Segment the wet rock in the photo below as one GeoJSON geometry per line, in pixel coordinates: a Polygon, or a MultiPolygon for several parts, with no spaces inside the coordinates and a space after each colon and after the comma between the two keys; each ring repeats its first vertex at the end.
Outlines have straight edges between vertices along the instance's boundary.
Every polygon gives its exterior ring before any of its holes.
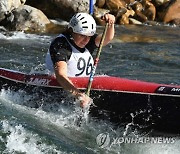
{"type": "Polygon", "coordinates": [[[159,6],[163,5],[168,2],[170,2],[170,0],[154,0],[154,2],[155,6],[159,6]]]}
{"type": "Polygon", "coordinates": [[[0,23],[2,20],[6,20],[6,17],[10,16],[12,11],[13,10],[24,4],[26,0],[1,0],[0,3],[0,23]]]}
{"type": "Polygon", "coordinates": [[[4,28],[6,27],[0,26],[0,32],[6,32],[8,31],[4,28]]]}
{"type": "Polygon", "coordinates": [[[116,20],[118,20],[118,18],[123,16],[127,11],[127,9],[125,8],[121,8],[123,9],[118,10],[116,17],[116,20]]]}
{"type": "Polygon", "coordinates": [[[127,5],[128,5],[135,2],[137,0],[124,0],[127,5]]]}
{"type": "Polygon", "coordinates": [[[125,8],[126,4],[124,0],[106,0],[106,4],[107,8],[111,11],[109,12],[117,12],[119,9],[124,8],[125,8]]]}
{"type": "MultiPolygon", "coordinates": [[[[34,32],[56,32],[61,30],[63,27],[50,21],[49,19],[61,19],[67,21],[77,12],[89,12],[89,0],[27,0],[0,0],[0,25],[5,27],[6,29],[11,30],[34,32]],[[26,3],[26,5],[23,4],[26,3]]],[[[116,24],[139,24],[144,23],[155,24],[157,23],[152,21],[161,21],[165,23],[169,23],[179,25],[180,23],[180,0],[94,0],[94,13],[93,15],[98,25],[103,25],[106,23],[100,18],[106,13],[112,13],[116,18],[116,24]]]]}
{"type": "Polygon", "coordinates": [[[148,20],[146,16],[144,15],[142,11],[144,10],[142,9],[144,9],[142,4],[140,2],[136,1],[134,3],[130,4],[130,6],[135,12],[134,18],[139,21],[144,22],[148,20]]]}
{"type": "Polygon", "coordinates": [[[46,25],[51,23],[50,22],[49,20],[43,13],[43,12],[37,9],[30,6],[24,5],[18,8],[13,11],[14,17],[14,18],[13,22],[9,25],[9,29],[12,30],[19,31],[36,32],[45,32],[46,30],[46,25]]]}
{"type": "Polygon", "coordinates": [[[62,20],[51,20],[50,19],[51,23],[46,25],[46,33],[48,33],[55,34],[60,33],[66,29],[68,24],[69,23],[62,20]]]}
{"type": "Polygon", "coordinates": [[[129,18],[129,22],[130,24],[141,25],[143,23],[133,18],[129,18]]]}
{"type": "Polygon", "coordinates": [[[175,0],[171,2],[167,8],[167,10],[166,8],[163,12],[164,17],[163,18],[163,22],[166,23],[171,23],[178,24],[180,19],[180,0],[175,0]]]}
{"type": "Polygon", "coordinates": [[[156,17],[156,9],[153,3],[151,3],[151,0],[142,0],[140,1],[134,1],[134,2],[129,4],[128,7],[133,9],[135,12],[135,14],[133,18],[139,21],[144,23],[145,22],[150,21],[154,21],[156,17]]]}
{"type": "Polygon", "coordinates": [[[106,9],[100,8],[99,8],[95,6],[94,9],[94,15],[93,13],[94,19],[95,19],[97,24],[100,25],[105,25],[105,21],[100,18],[105,14],[110,12],[111,11],[106,9]]]}
{"type": "Polygon", "coordinates": [[[171,24],[180,25],[180,19],[178,18],[179,19],[174,19],[169,22],[171,24]]]}
{"type": "MultiPolygon", "coordinates": [[[[59,18],[64,20],[69,21],[70,19],[75,13],[80,12],[88,12],[89,10],[89,0],[45,0],[36,2],[38,1],[36,0],[27,0],[26,3],[28,5],[32,6],[41,10],[47,17],[52,19],[59,18]]],[[[96,1],[94,0],[94,4],[96,1]]]]}
{"type": "Polygon", "coordinates": [[[103,8],[103,7],[105,4],[106,0],[96,0],[96,1],[95,5],[99,8],[103,8]]]}
{"type": "Polygon", "coordinates": [[[155,6],[151,3],[151,0],[142,0],[141,4],[142,3],[144,9],[143,10],[143,14],[146,16],[148,20],[153,21],[155,20],[156,14],[156,10],[155,6]]]}
{"type": "Polygon", "coordinates": [[[116,23],[122,25],[130,24],[129,23],[129,17],[132,16],[130,17],[134,16],[135,13],[132,9],[130,10],[123,8],[121,9],[120,9],[116,17],[117,19],[116,23]],[[119,17],[120,15],[120,19],[119,17]]]}

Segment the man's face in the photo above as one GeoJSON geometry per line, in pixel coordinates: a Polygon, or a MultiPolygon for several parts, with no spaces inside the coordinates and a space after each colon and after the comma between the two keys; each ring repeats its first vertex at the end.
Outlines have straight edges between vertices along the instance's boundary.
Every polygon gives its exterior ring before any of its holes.
{"type": "Polygon", "coordinates": [[[84,48],[87,44],[89,41],[91,36],[88,36],[76,33],[73,33],[72,36],[76,45],[81,48],[84,48]]]}

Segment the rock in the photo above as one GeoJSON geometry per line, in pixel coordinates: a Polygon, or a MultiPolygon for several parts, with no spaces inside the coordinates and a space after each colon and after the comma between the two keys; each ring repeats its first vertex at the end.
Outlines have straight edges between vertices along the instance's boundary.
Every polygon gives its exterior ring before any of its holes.
{"type": "Polygon", "coordinates": [[[179,19],[174,19],[169,22],[171,24],[180,25],[180,19],[178,18],[179,19]]]}
{"type": "Polygon", "coordinates": [[[127,9],[125,8],[121,8],[123,9],[119,9],[116,16],[116,20],[127,12],[127,9]]]}
{"type": "Polygon", "coordinates": [[[14,19],[9,28],[12,30],[18,31],[35,32],[45,32],[46,30],[46,26],[51,23],[50,22],[49,19],[45,16],[43,12],[37,9],[27,5],[24,5],[18,8],[13,11],[14,17],[14,19]]]}
{"type": "Polygon", "coordinates": [[[154,5],[150,2],[152,0],[142,0],[142,4],[144,9],[143,8],[143,13],[147,18],[148,20],[153,21],[154,21],[154,20],[156,16],[156,9],[154,5]]]}
{"type": "Polygon", "coordinates": [[[135,2],[130,4],[129,7],[131,7],[135,12],[135,16],[133,17],[139,21],[144,22],[145,22],[149,20],[153,21],[154,19],[155,21],[156,13],[156,9],[154,5],[150,2],[152,0],[142,0],[139,2],[140,1],[135,1],[135,2]]]}
{"type": "MultiPolygon", "coordinates": [[[[63,23],[63,26],[59,21],[51,20],[50,19],[51,23],[46,25],[46,33],[57,34],[57,33],[61,33],[63,30],[64,32],[64,30],[66,26],[65,27],[63,23]]],[[[67,23],[64,24],[67,25],[67,23]]]]}
{"type": "Polygon", "coordinates": [[[180,19],[180,0],[174,0],[174,1],[170,3],[168,7],[164,12],[163,22],[166,23],[173,23],[173,21],[177,24],[180,19]]]}
{"type": "MultiPolygon", "coordinates": [[[[89,10],[89,0],[45,0],[41,1],[33,0],[26,0],[26,4],[34,7],[39,9],[49,18],[54,19],[59,18],[64,20],[69,21],[70,19],[75,13],[80,12],[88,12],[89,10]]],[[[94,4],[96,1],[94,0],[94,4]]]]}
{"type": "Polygon", "coordinates": [[[25,4],[26,0],[20,0],[21,2],[21,4],[25,4]]]}
{"type": "Polygon", "coordinates": [[[118,13],[116,17],[117,17],[117,24],[124,25],[129,24],[129,16],[134,16],[135,13],[132,9],[130,10],[123,8],[118,12],[118,13]],[[121,14],[121,16],[118,20],[118,15],[119,17],[121,14]]]}
{"type": "Polygon", "coordinates": [[[126,4],[124,0],[106,0],[106,4],[107,8],[111,11],[109,12],[117,12],[119,9],[124,8],[125,8],[126,4]]]}
{"type": "Polygon", "coordinates": [[[95,5],[99,8],[103,8],[103,7],[105,4],[106,0],[96,0],[96,1],[95,5]]]}
{"type": "Polygon", "coordinates": [[[1,0],[0,3],[0,21],[4,20],[5,18],[6,20],[6,16],[11,16],[9,15],[12,11],[13,10],[24,4],[26,0],[1,0]]]}
{"type": "MultiPolygon", "coordinates": [[[[67,21],[77,12],[89,12],[89,0],[0,0],[0,25],[4,27],[9,30],[21,31],[36,32],[53,32],[55,33],[62,30],[62,26],[58,24],[52,22],[48,19],[61,19],[67,21]],[[26,4],[28,4],[35,7],[31,7],[26,4]]],[[[94,0],[94,13],[93,15],[98,25],[103,25],[106,23],[100,17],[105,14],[110,12],[116,16],[116,24],[139,24],[143,23],[155,25],[154,20],[158,21],[162,21],[165,23],[177,24],[178,26],[180,23],[180,0],[94,0]]]]}
{"type": "Polygon", "coordinates": [[[105,21],[100,18],[105,14],[111,12],[109,10],[105,9],[99,8],[95,6],[94,9],[94,14],[93,14],[95,21],[96,19],[96,24],[99,25],[105,25],[105,21]]]}
{"type": "Polygon", "coordinates": [[[143,23],[133,18],[129,18],[129,22],[130,24],[134,24],[141,25],[143,23]]]}
{"type": "Polygon", "coordinates": [[[136,1],[134,3],[130,4],[130,6],[135,12],[134,18],[139,21],[144,22],[148,20],[146,16],[144,15],[142,11],[144,10],[142,9],[144,9],[142,4],[140,2],[136,1]]]}
{"type": "Polygon", "coordinates": [[[166,3],[171,1],[169,0],[153,0],[156,2],[154,2],[156,6],[160,6],[165,4],[166,3]]]}
{"type": "Polygon", "coordinates": [[[137,0],[124,0],[127,5],[128,3],[128,5],[135,2],[137,0]]]}
{"type": "Polygon", "coordinates": [[[8,31],[4,28],[6,27],[0,26],[0,32],[6,32],[8,31]]]}
{"type": "Polygon", "coordinates": [[[147,25],[155,26],[159,25],[163,25],[161,24],[156,21],[148,21],[144,23],[147,25]]]}

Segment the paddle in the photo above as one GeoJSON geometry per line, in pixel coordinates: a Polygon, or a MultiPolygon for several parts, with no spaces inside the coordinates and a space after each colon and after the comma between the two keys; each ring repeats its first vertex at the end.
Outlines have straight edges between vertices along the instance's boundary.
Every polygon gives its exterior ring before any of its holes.
{"type": "MultiPolygon", "coordinates": [[[[89,96],[90,95],[90,91],[92,86],[93,81],[97,66],[98,62],[99,62],[99,58],[101,53],[102,48],[106,34],[108,26],[108,23],[106,23],[102,36],[100,42],[98,50],[95,58],[93,67],[90,75],[88,84],[85,94],[89,96]]],[[[89,111],[89,107],[87,108],[83,108],[82,110],[82,114],[80,114],[78,119],[77,121],[77,125],[80,126],[81,126],[83,117],[85,117],[87,114],[86,110],[87,111],[89,111]]]]}
{"type": "MultiPolygon", "coordinates": [[[[100,42],[98,50],[95,58],[93,67],[90,75],[89,80],[85,94],[88,96],[90,96],[90,92],[92,85],[94,77],[96,70],[99,60],[99,59],[101,52],[104,41],[106,34],[108,26],[108,23],[106,23],[102,36],[100,42]]],[[[93,12],[93,0],[90,0],[90,5],[89,12],[92,16],[93,12]]],[[[80,114],[78,121],[77,120],[77,125],[80,126],[81,124],[83,115],[81,115],[80,114]]],[[[85,117],[85,109],[83,109],[82,112],[82,114],[84,114],[85,117]]]]}
{"type": "Polygon", "coordinates": [[[92,84],[96,70],[99,60],[99,59],[101,52],[104,41],[106,34],[108,26],[108,23],[106,23],[103,33],[101,39],[97,53],[95,58],[93,67],[90,75],[88,84],[86,92],[86,96],[87,94],[89,97],[90,93],[90,92],[92,84]]]}
{"type": "MultiPolygon", "coordinates": [[[[89,79],[88,86],[87,85],[86,95],[88,95],[89,97],[90,93],[90,92],[93,80],[97,66],[101,52],[104,41],[106,34],[108,26],[108,23],[106,23],[102,36],[100,42],[98,50],[95,58],[94,63],[89,79]]],[[[90,0],[89,10],[89,14],[91,14],[92,16],[93,12],[93,0],[90,0]]]]}

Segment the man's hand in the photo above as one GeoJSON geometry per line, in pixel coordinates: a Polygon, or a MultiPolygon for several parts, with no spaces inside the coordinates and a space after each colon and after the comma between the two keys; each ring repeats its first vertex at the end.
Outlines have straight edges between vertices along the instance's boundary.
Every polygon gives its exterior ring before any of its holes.
{"type": "Polygon", "coordinates": [[[105,15],[101,17],[101,19],[106,21],[110,26],[114,24],[115,22],[115,16],[111,14],[107,14],[109,13],[105,14],[105,15]]]}
{"type": "Polygon", "coordinates": [[[91,104],[92,100],[89,96],[83,93],[79,93],[78,100],[80,101],[80,105],[82,108],[86,108],[87,107],[91,104]]]}

